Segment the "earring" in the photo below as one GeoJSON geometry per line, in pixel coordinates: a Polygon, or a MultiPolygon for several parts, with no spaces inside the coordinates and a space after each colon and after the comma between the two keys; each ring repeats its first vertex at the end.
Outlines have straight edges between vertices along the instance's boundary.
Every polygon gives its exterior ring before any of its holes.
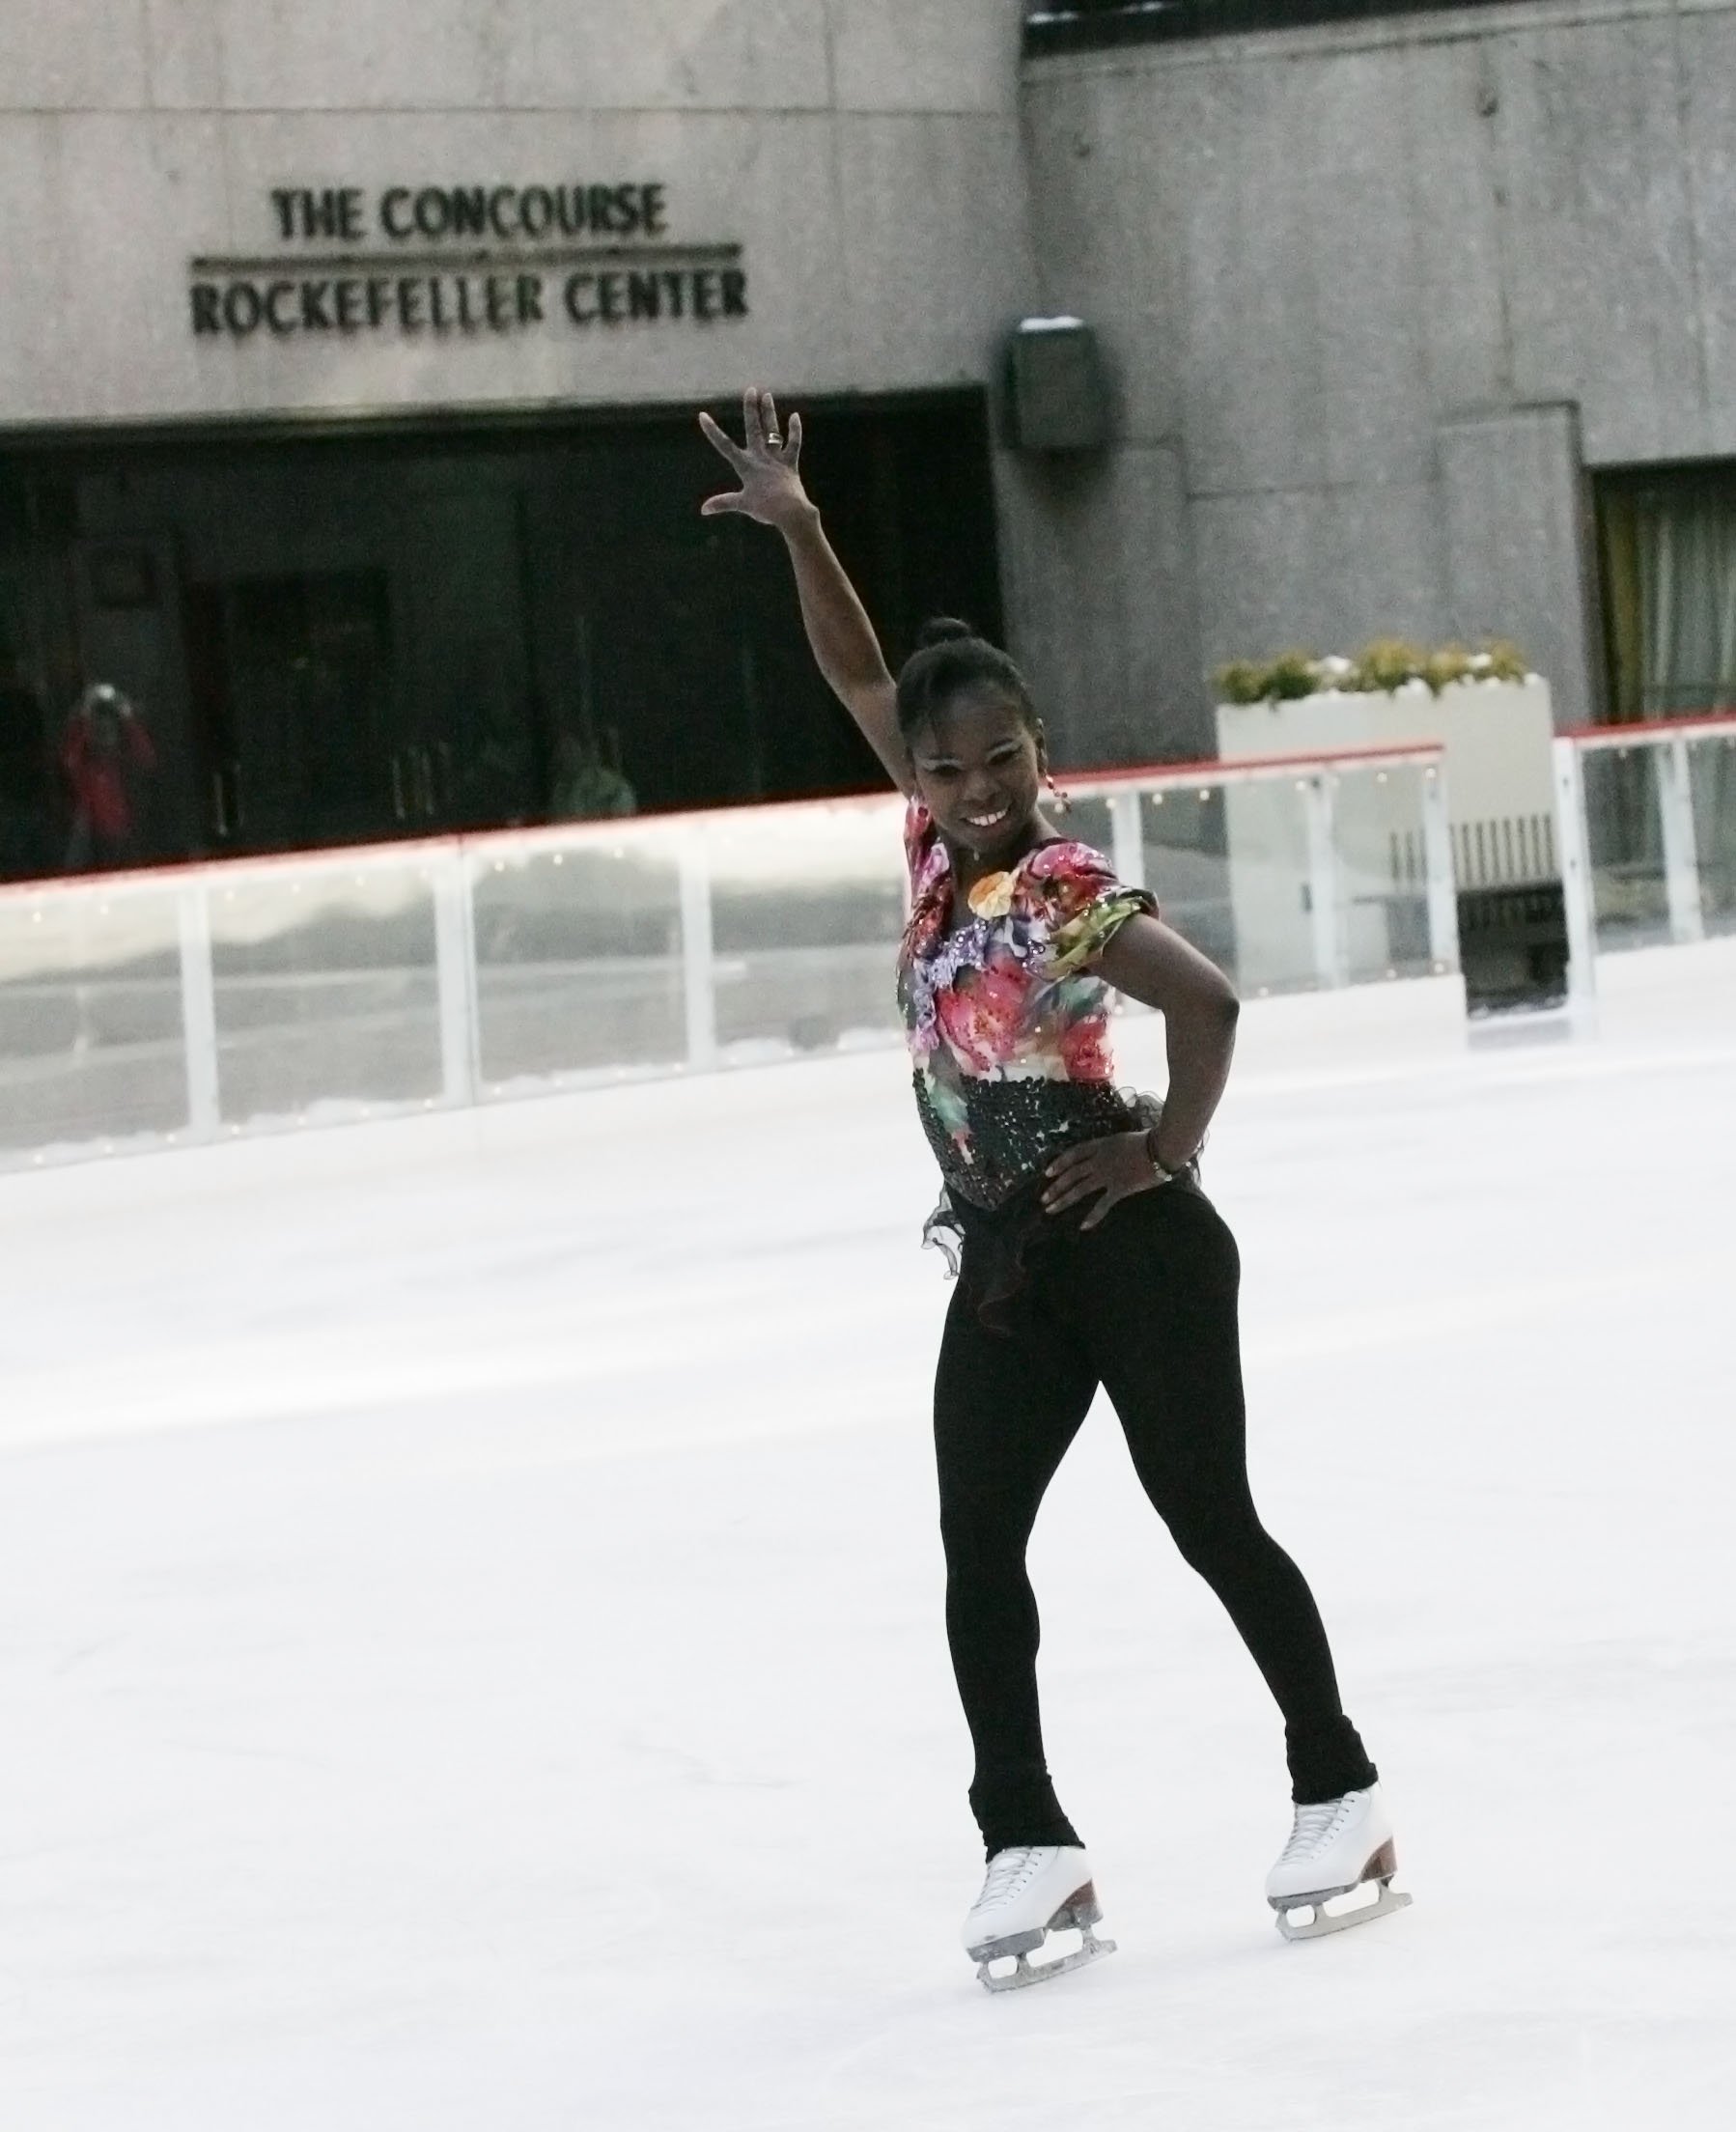
{"type": "Polygon", "coordinates": [[[1056,811],[1065,814],[1072,810],[1073,802],[1070,796],[1056,784],[1051,772],[1046,769],[1044,772],[1044,781],[1056,811]]]}

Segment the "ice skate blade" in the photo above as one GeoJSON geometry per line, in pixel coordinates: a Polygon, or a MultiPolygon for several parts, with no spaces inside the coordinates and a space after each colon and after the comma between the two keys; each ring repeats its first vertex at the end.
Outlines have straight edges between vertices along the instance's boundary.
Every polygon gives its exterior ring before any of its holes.
{"type": "Polygon", "coordinates": [[[1010,1957],[1005,1952],[988,1957],[978,1965],[977,1978],[987,1991],[994,1994],[1025,1988],[1084,1967],[1117,1950],[1117,1942],[1098,1939],[1088,1925],[1081,1930],[1079,1949],[1045,1962],[1031,1963],[1026,1950],[1010,1957]],[[994,1974],[994,1965],[1010,1959],[1013,1965],[1001,1975],[994,1974]]]}
{"type": "Polygon", "coordinates": [[[1387,1883],[1381,1882],[1376,1901],[1360,1903],[1347,1910],[1335,1912],[1327,1909],[1328,1902],[1359,1893],[1361,1889],[1327,1891],[1308,1896],[1295,1896],[1273,1901],[1277,1929],[1286,1941],[1297,1942],[1333,1935],[1372,1922],[1412,1905],[1412,1894],[1393,1891],[1387,1883]],[[1313,1913],[1306,1922],[1294,1922],[1293,1914],[1303,1910],[1313,1913]]]}
{"type": "Polygon", "coordinates": [[[1087,1882],[1056,1909],[1045,1924],[966,1947],[969,1959],[985,1965],[1004,1957],[1018,1956],[1042,1949],[1050,1936],[1074,1929],[1085,1933],[1103,1919],[1092,1882],[1087,1882]]]}

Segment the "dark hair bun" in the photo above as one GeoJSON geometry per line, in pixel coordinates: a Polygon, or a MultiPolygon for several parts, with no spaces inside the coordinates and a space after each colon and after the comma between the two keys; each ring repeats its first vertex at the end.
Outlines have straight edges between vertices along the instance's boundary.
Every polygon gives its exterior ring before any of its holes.
{"type": "Polygon", "coordinates": [[[976,640],[977,632],[968,623],[954,617],[939,616],[931,618],[924,622],[918,633],[916,647],[919,652],[943,643],[976,640]]]}

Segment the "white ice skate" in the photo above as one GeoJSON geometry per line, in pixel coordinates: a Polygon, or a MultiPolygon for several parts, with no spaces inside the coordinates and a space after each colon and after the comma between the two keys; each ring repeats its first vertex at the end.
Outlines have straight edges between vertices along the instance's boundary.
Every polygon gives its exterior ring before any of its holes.
{"type": "Polygon", "coordinates": [[[984,1886],[964,1925],[961,1939],[970,1958],[978,1963],[978,1979],[993,1993],[1048,1980],[1115,1950],[1115,1942],[1096,1939],[1092,1928],[1101,1919],[1087,1853],[1077,1846],[1022,1846],[1000,1850],[990,1861],[984,1886]],[[1051,1954],[1049,1945],[1054,1934],[1078,1933],[1078,1946],[1051,1954]]]}
{"type": "Polygon", "coordinates": [[[1364,1923],[1411,1904],[1412,1895],[1393,1892],[1389,1885],[1397,1865],[1392,1824],[1377,1784],[1328,1802],[1296,1807],[1292,1836],[1268,1877],[1266,1892],[1281,1934],[1288,1940],[1313,1939],[1364,1923]],[[1328,1907],[1338,1897],[1359,1897],[1370,1888],[1375,1895],[1335,1909],[1328,1907]]]}

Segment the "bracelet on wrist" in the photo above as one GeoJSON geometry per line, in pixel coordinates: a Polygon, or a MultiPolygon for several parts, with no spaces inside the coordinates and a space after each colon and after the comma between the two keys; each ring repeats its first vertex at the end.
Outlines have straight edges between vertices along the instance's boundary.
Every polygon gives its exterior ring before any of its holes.
{"type": "Polygon", "coordinates": [[[1151,1126],[1145,1134],[1145,1144],[1146,1152],[1160,1182],[1166,1183],[1185,1173],[1189,1166],[1188,1161],[1172,1166],[1165,1164],[1159,1152],[1158,1145],[1159,1127],[1151,1126]]]}

